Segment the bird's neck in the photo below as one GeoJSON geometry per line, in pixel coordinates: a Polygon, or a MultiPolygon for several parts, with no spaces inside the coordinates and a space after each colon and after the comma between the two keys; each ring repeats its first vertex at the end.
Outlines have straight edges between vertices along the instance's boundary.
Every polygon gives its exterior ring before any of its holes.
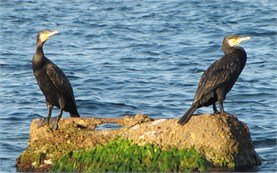
{"type": "Polygon", "coordinates": [[[240,53],[242,57],[246,56],[246,52],[245,51],[242,47],[238,46],[234,46],[236,47],[229,47],[226,49],[225,47],[225,50],[223,46],[222,49],[225,55],[235,52],[240,53]]]}
{"type": "Polygon", "coordinates": [[[226,44],[223,44],[222,46],[222,50],[226,56],[226,54],[228,54],[232,53],[235,49],[235,47],[232,47],[226,44]]]}
{"type": "Polygon", "coordinates": [[[39,44],[41,45],[37,45],[36,50],[36,54],[39,55],[44,55],[43,49],[43,45],[39,44]]]}
{"type": "Polygon", "coordinates": [[[32,63],[33,65],[33,67],[37,67],[39,68],[43,63],[45,58],[43,50],[43,43],[39,44],[38,42],[37,44],[36,51],[33,57],[32,63]]]}

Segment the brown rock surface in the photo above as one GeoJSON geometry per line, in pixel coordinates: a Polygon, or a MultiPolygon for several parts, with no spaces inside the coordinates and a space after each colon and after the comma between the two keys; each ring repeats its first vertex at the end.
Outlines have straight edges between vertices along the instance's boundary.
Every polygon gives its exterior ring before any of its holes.
{"type": "Polygon", "coordinates": [[[197,151],[203,155],[216,166],[226,166],[230,168],[252,166],[260,164],[260,159],[254,149],[252,141],[250,136],[248,127],[242,122],[238,120],[235,116],[226,114],[220,114],[212,115],[206,114],[192,117],[190,121],[184,126],[177,124],[177,119],[160,119],[154,120],[145,115],[140,114],[135,116],[128,116],[121,118],[69,118],[61,119],[59,123],[59,130],[53,131],[46,126],[37,129],[38,119],[33,120],[30,129],[29,147],[17,160],[17,165],[20,171],[44,171],[51,166],[51,158],[55,155],[60,155],[79,149],[89,149],[93,147],[97,144],[104,144],[117,136],[133,140],[136,144],[142,144],[151,143],[164,148],[176,146],[179,148],[187,148],[194,147],[197,151]],[[96,126],[106,123],[116,123],[123,127],[119,129],[97,129],[96,126]],[[39,155],[39,159],[30,157],[35,153],[39,155]],[[44,157],[40,158],[42,152],[44,157]],[[35,170],[33,165],[37,165],[35,170]]]}

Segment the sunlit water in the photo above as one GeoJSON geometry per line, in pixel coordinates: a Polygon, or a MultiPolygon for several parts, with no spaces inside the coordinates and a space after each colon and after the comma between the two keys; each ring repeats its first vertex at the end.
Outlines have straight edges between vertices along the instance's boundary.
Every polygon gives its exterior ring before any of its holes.
{"type": "MultiPolygon", "coordinates": [[[[44,97],[38,87],[32,73],[31,62],[34,53],[36,36],[37,31],[47,28],[60,30],[60,34],[53,37],[47,42],[44,49],[46,56],[57,64],[66,73],[72,84],[80,114],[84,117],[94,116],[103,117],[120,117],[126,114],[146,113],[153,117],[178,118],[188,109],[192,101],[199,79],[203,72],[208,66],[222,55],[220,48],[223,37],[228,34],[233,33],[253,36],[252,40],[242,45],[248,54],[248,61],[245,68],[234,87],[228,95],[225,104],[225,110],[236,115],[249,126],[256,150],[264,160],[262,165],[252,170],[261,172],[276,170],[276,137],[277,131],[276,90],[277,86],[276,61],[276,27],[277,1],[257,0],[225,2],[221,1],[163,1],[79,1],[40,1],[32,0],[26,1],[0,1],[0,18],[1,22],[0,39],[0,134],[0,171],[15,171],[15,160],[27,146],[29,127],[32,120],[47,115],[44,97]]],[[[196,112],[212,112],[212,107],[200,109],[196,112]]],[[[67,112],[63,117],[69,117],[67,112]]],[[[53,114],[58,114],[56,109],[53,114]]]]}

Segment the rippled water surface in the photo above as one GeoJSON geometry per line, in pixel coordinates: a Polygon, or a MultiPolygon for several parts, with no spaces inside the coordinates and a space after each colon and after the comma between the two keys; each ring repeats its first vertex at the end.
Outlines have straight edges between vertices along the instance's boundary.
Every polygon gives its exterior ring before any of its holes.
{"type": "MultiPolygon", "coordinates": [[[[145,113],[154,117],[175,118],[180,117],[190,106],[200,77],[205,69],[223,54],[220,48],[223,37],[228,34],[235,33],[253,36],[252,40],[242,45],[248,54],[248,61],[245,68],[234,87],[228,95],[225,104],[225,110],[236,115],[249,126],[256,150],[264,160],[263,164],[251,171],[272,171],[276,170],[277,101],[276,96],[277,81],[276,66],[276,27],[277,1],[271,0],[231,1],[227,3],[220,1],[152,1],[91,1],[87,0],[79,1],[12,0],[0,2],[0,18],[1,22],[0,41],[0,171],[15,171],[15,160],[27,146],[29,127],[32,120],[47,114],[44,97],[39,89],[32,72],[31,62],[35,49],[36,32],[46,28],[59,30],[60,34],[53,37],[45,44],[44,51],[46,56],[57,64],[67,75],[73,86],[78,107],[82,116],[119,117],[128,114],[145,113]]],[[[199,109],[198,112],[212,112],[212,107],[199,109]]],[[[68,117],[68,113],[64,113],[64,117],[68,117]]],[[[58,114],[56,109],[53,114],[58,114]]]]}

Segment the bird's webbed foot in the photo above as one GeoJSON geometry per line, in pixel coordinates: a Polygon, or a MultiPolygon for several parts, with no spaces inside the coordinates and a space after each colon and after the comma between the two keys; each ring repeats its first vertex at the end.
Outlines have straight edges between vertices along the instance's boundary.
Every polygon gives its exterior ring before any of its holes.
{"type": "Polygon", "coordinates": [[[46,125],[49,125],[49,119],[47,118],[41,118],[39,124],[38,122],[37,128],[39,128],[46,125]]]}
{"type": "Polygon", "coordinates": [[[59,122],[55,121],[52,127],[52,130],[57,130],[58,128],[58,123],[59,122]]]}
{"type": "Polygon", "coordinates": [[[221,114],[229,114],[223,110],[222,110],[218,112],[221,114]]]}
{"type": "Polygon", "coordinates": [[[220,111],[216,111],[216,112],[213,113],[215,114],[221,114],[221,112],[220,111]]]}
{"type": "Polygon", "coordinates": [[[58,125],[59,119],[58,117],[53,117],[52,119],[51,117],[52,124],[53,122],[52,129],[53,131],[54,129],[54,131],[58,129],[58,125]]]}

